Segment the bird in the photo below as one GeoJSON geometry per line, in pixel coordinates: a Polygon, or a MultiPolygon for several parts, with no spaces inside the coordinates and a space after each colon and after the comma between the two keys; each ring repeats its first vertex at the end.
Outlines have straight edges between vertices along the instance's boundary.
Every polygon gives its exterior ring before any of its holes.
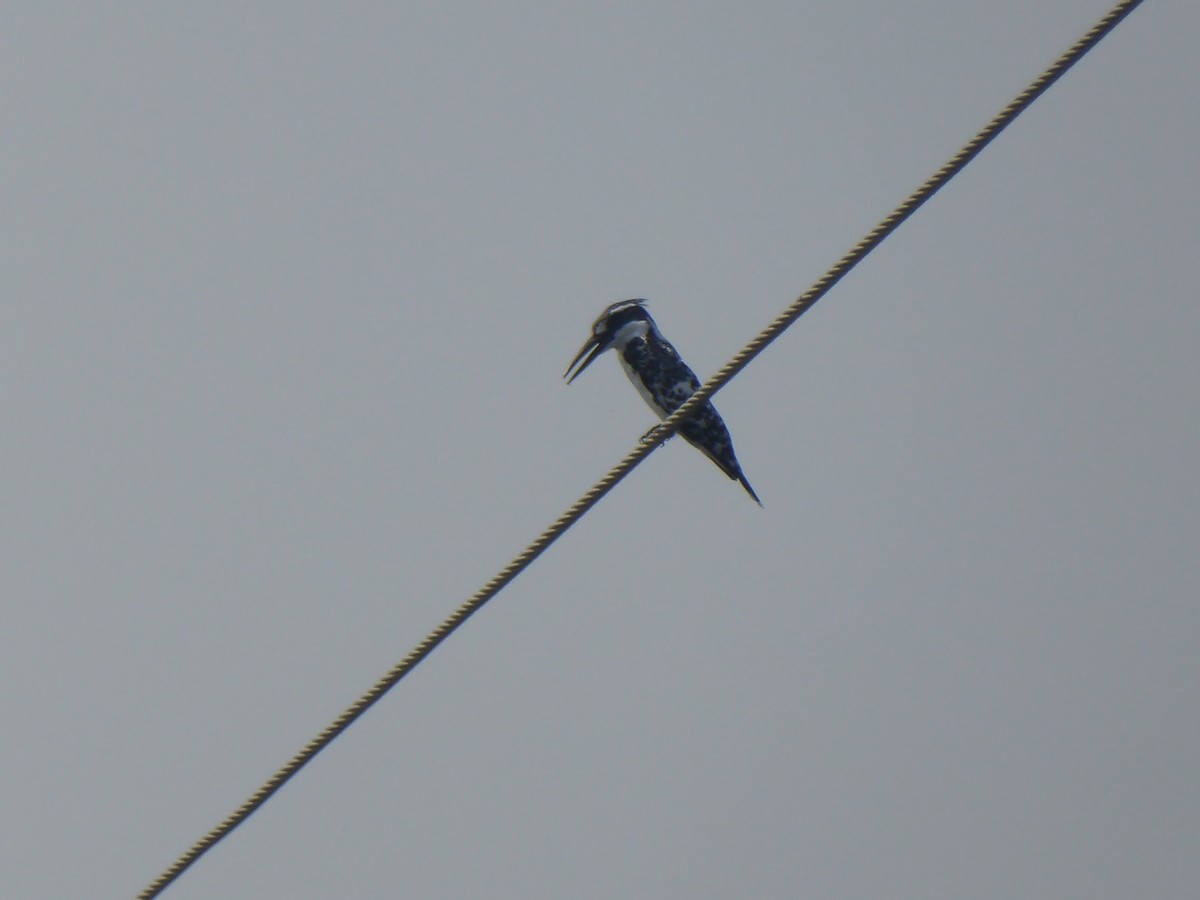
{"type": "MultiPolygon", "coordinates": [[[[593,324],[591,335],[564,373],[568,385],[605,351],[613,349],[629,379],[652,411],[661,419],[665,419],[682,405],[700,386],[700,381],[662,334],[646,309],[646,299],[632,299],[611,304],[593,324]]],[[[745,476],[735,455],[729,431],[711,402],[705,402],[690,418],[680,425],[678,433],[715,463],[730,479],[738,481],[754,501],[761,507],[761,501],[745,476]]]]}

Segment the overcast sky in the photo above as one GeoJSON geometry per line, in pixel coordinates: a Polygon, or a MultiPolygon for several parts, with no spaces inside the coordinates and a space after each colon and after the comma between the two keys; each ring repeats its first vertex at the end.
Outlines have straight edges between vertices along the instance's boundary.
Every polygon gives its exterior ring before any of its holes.
{"type": "MultiPolygon", "coordinates": [[[[738,3],[16,3],[0,28],[3,214],[0,628],[0,881],[11,898],[131,897],[224,817],[631,448],[653,419],[610,356],[566,388],[560,374],[609,302],[639,296],[699,376],[707,378],[1112,5],[1106,0],[738,3]]],[[[166,891],[169,898],[456,897],[1185,898],[1200,884],[1200,377],[1199,4],[1156,0],[1135,12],[950,185],[715,399],[764,510],[682,440],[663,446],[553,548],[261,810],[166,891]]]]}

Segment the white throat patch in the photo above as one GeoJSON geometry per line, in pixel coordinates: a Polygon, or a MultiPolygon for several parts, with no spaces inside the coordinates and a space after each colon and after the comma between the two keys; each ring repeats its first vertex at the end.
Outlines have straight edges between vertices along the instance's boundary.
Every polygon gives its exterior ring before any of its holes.
{"type": "Polygon", "coordinates": [[[629,341],[646,335],[650,329],[649,323],[644,320],[634,320],[620,327],[614,335],[612,345],[620,352],[629,341]]]}

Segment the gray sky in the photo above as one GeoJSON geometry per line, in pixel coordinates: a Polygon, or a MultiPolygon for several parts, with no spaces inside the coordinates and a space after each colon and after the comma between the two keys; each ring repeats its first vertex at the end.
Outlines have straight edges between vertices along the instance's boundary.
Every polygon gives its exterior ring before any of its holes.
{"type": "MultiPolygon", "coordinates": [[[[3,393],[0,690],[0,883],[17,898],[129,897],[225,815],[622,456],[653,422],[610,358],[566,388],[559,376],[606,304],[638,295],[702,378],[711,374],[1111,5],[1105,0],[838,3],[19,4],[0,28],[4,137],[3,393]]],[[[168,890],[170,898],[461,897],[1183,898],[1200,882],[1200,478],[1198,59],[1200,5],[1147,2],[943,192],[716,398],[764,511],[687,444],[673,440],[253,818],[168,890]]]]}

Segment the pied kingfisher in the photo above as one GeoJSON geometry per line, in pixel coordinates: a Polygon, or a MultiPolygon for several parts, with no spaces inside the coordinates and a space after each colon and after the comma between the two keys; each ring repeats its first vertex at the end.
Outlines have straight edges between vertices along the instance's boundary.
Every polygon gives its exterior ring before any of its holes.
{"type": "MultiPolygon", "coordinates": [[[[644,307],[646,300],[634,299],[612,304],[594,323],[591,335],[563,375],[569,384],[606,350],[615,349],[626,374],[645,401],[660,419],[664,419],[680,407],[700,386],[700,382],[675,349],[662,335],[644,307]]],[[[679,434],[708,457],[730,478],[739,482],[760,507],[761,502],[743,473],[735,456],[728,429],[711,403],[705,403],[679,429],[679,434]]]]}

